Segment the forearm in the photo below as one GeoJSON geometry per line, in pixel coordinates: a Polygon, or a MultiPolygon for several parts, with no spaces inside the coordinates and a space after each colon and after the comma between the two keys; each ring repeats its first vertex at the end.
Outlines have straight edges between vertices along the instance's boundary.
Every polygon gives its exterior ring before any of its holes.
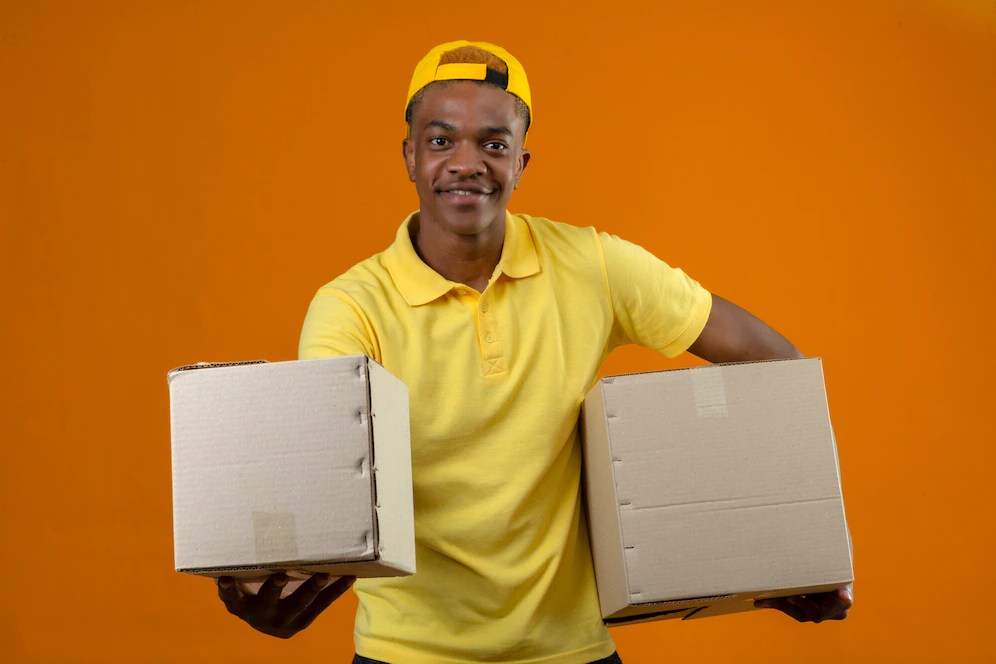
{"type": "Polygon", "coordinates": [[[799,358],[805,357],[789,340],[761,320],[735,304],[717,295],[713,295],[710,316],[703,332],[688,350],[693,354],[712,363],[799,358]]]}

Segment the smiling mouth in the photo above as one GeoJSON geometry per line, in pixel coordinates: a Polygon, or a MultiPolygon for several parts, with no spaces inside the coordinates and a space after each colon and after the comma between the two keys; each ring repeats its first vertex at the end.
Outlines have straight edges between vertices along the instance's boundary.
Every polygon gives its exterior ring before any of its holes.
{"type": "Polygon", "coordinates": [[[490,195],[495,193],[497,189],[490,190],[473,188],[469,189],[454,188],[452,189],[443,189],[436,191],[447,204],[461,208],[473,207],[485,204],[488,200],[490,195]]]}
{"type": "Polygon", "coordinates": [[[456,189],[442,190],[438,190],[438,193],[447,194],[451,194],[459,196],[467,196],[490,195],[494,190],[468,189],[464,189],[454,188],[456,189]]]}

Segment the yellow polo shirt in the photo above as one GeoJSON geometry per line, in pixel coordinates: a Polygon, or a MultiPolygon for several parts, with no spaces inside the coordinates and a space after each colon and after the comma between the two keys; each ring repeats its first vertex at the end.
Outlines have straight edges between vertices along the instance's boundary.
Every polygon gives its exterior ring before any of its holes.
{"type": "Polygon", "coordinates": [[[394,244],[321,288],[312,302],[302,330],[300,359],[366,353],[406,383],[410,393],[417,571],[412,577],[358,580],[353,588],[360,599],[354,634],[358,654],[393,664],[467,664],[478,662],[581,664],[612,655],[615,647],[600,617],[581,493],[581,453],[577,427],[580,405],[611,349],[635,342],[672,357],[686,350],[705,327],[712,298],[697,282],[635,245],[606,234],[528,216],[507,214],[503,254],[484,292],[447,280],[420,261],[408,232],[419,223],[416,212],[401,225],[394,244]]]}

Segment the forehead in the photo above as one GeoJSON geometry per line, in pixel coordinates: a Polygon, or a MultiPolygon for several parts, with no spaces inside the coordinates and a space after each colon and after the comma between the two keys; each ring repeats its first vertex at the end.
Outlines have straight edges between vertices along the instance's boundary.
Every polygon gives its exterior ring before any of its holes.
{"type": "Polygon", "coordinates": [[[433,84],[424,89],[421,102],[412,120],[413,128],[423,129],[429,122],[439,120],[444,121],[462,128],[469,128],[483,126],[505,126],[515,131],[523,131],[524,123],[518,112],[517,99],[511,94],[494,86],[470,81],[454,81],[433,84]]]}

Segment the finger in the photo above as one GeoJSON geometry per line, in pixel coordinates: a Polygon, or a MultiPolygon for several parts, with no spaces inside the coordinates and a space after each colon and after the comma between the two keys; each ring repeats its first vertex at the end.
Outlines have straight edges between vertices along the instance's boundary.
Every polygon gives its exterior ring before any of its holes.
{"type": "Polygon", "coordinates": [[[351,587],[357,578],[350,576],[343,576],[328,584],[306,608],[304,608],[292,624],[298,629],[303,629],[311,624],[317,617],[323,611],[351,587]]]}
{"type": "Polygon", "coordinates": [[[815,598],[799,596],[795,596],[785,598],[788,603],[798,608],[806,615],[808,620],[817,623],[821,622],[824,618],[818,602],[819,597],[815,598]]]}
{"type": "Polygon", "coordinates": [[[853,587],[853,583],[850,583],[845,586],[841,588],[836,591],[840,597],[842,601],[847,603],[850,606],[853,602],[854,598],[853,587]]]}
{"type": "Polygon", "coordinates": [[[840,620],[846,617],[849,610],[853,603],[853,585],[849,584],[833,592],[828,593],[821,603],[821,608],[826,619],[840,620]]]}
{"type": "Polygon", "coordinates": [[[809,620],[804,611],[793,604],[789,603],[787,598],[776,598],[774,599],[760,600],[754,604],[762,608],[770,608],[778,610],[786,614],[800,622],[808,622],[809,620]]]}
{"type": "Polygon", "coordinates": [[[281,602],[281,611],[288,622],[292,620],[313,602],[330,579],[330,575],[323,573],[312,575],[296,590],[281,602]]]}
{"type": "Polygon", "coordinates": [[[283,588],[287,583],[289,579],[285,574],[278,573],[269,576],[260,588],[257,594],[256,603],[260,608],[271,608],[275,607],[283,588]]]}
{"type": "Polygon", "coordinates": [[[823,619],[831,619],[847,611],[850,607],[851,603],[845,594],[839,591],[828,593],[819,603],[819,609],[823,619]]]}
{"type": "Polygon", "coordinates": [[[241,611],[241,606],[244,596],[234,578],[225,576],[216,579],[219,597],[224,603],[228,611],[236,615],[240,615],[241,611]]]}

